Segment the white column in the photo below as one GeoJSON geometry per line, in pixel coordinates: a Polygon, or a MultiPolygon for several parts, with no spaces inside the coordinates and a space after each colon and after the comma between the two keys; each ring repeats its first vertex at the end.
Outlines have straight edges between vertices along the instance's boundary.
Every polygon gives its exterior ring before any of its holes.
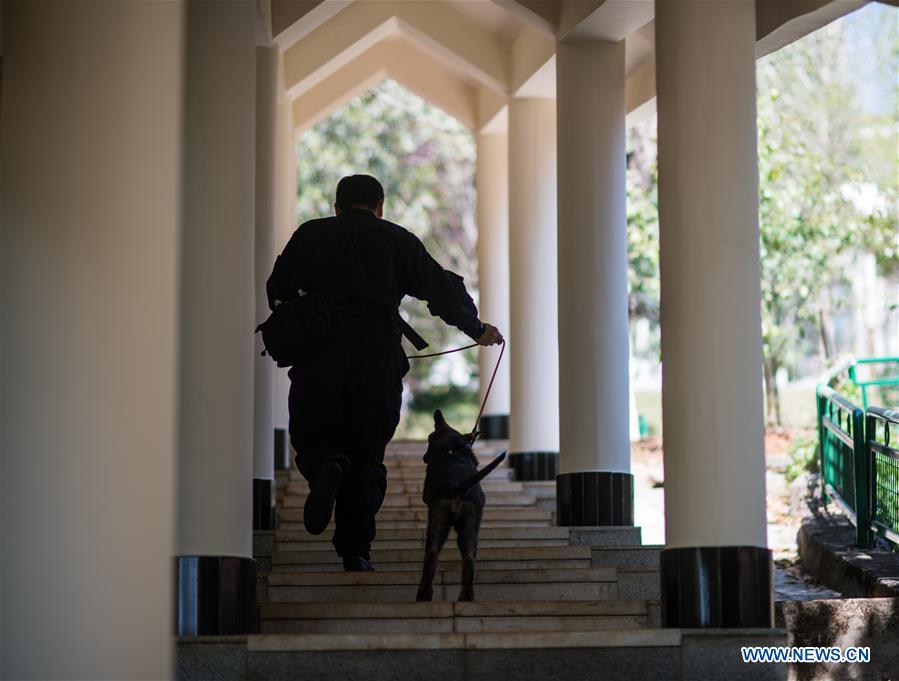
{"type": "Polygon", "coordinates": [[[2,677],[12,679],[166,679],[174,676],[172,634],[172,554],[174,547],[179,305],[177,289],[181,223],[184,3],[8,2],[3,5],[4,50],[0,174],[2,198],[2,323],[2,389],[0,523],[2,590],[2,677]]]}
{"type": "Polygon", "coordinates": [[[510,231],[510,291],[511,325],[508,337],[511,377],[510,453],[559,451],[559,410],[557,318],[556,179],[556,103],[550,99],[513,99],[510,103],[509,119],[510,231]]]}
{"type": "MultiPolygon", "coordinates": [[[[277,121],[276,178],[277,185],[275,198],[276,210],[275,241],[275,252],[280,254],[296,227],[296,172],[295,139],[292,102],[286,96],[283,81],[283,56],[279,60],[279,85],[277,121]]],[[[288,467],[293,467],[288,431],[289,420],[288,407],[288,397],[290,384],[286,369],[275,367],[274,390],[274,427],[277,433],[277,442],[283,442],[284,453],[288,453],[287,462],[288,467]]],[[[276,468],[281,467],[283,462],[275,460],[276,468]]],[[[278,456],[282,455],[282,451],[278,450],[278,456]]]]}
{"type": "MultiPolygon", "coordinates": [[[[478,134],[477,183],[477,216],[478,232],[477,251],[479,267],[479,310],[481,319],[498,327],[503,334],[509,334],[509,153],[507,133],[478,134]]],[[[485,417],[497,419],[508,418],[510,411],[510,359],[507,352],[498,369],[484,413],[485,417]]],[[[479,350],[480,398],[483,399],[499,355],[497,348],[483,348],[479,350]]]]}
{"type": "Polygon", "coordinates": [[[691,2],[656,2],[661,286],[661,315],[666,536],[667,547],[736,546],[766,547],[764,436],[756,138],[754,2],[734,0],[723,3],[691,2]]]}
{"type": "MultiPolygon", "coordinates": [[[[276,128],[278,47],[256,47],[256,59],[255,218],[255,315],[257,324],[265,319],[269,312],[265,285],[275,260],[276,128]]],[[[263,349],[261,334],[256,334],[254,374],[254,495],[264,494],[264,483],[255,481],[273,481],[274,475],[274,364],[269,357],[260,355],[263,349]]],[[[254,499],[254,504],[266,502],[264,498],[254,499]]],[[[275,498],[269,484],[270,502],[275,498]]],[[[270,529],[258,525],[256,529],[270,529]]],[[[261,524],[267,524],[263,516],[261,524]]]]}
{"type": "Polygon", "coordinates": [[[558,43],[556,55],[557,78],[559,217],[558,225],[559,289],[560,473],[592,471],[630,472],[628,365],[629,357],[627,270],[625,85],[625,50],[623,42],[558,43]]]}
{"type": "Polygon", "coordinates": [[[199,0],[189,3],[188,23],[185,182],[185,231],[182,267],[181,405],[177,555],[252,558],[251,485],[253,474],[253,366],[255,315],[254,292],[255,45],[256,5],[248,2],[207,2],[199,0]]]}

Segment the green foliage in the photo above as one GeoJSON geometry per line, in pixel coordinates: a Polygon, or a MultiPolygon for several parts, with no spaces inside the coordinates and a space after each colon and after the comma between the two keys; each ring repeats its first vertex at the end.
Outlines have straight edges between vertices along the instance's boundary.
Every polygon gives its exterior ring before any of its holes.
{"type": "Polygon", "coordinates": [[[758,66],[758,124],[759,146],[762,311],[765,365],[770,395],[778,368],[792,366],[800,356],[816,351],[819,336],[827,340],[826,318],[840,309],[840,299],[831,300],[830,292],[847,278],[845,264],[861,251],[877,253],[882,271],[896,269],[896,240],[895,91],[877,90],[877,96],[893,100],[894,106],[880,115],[862,107],[862,80],[852,70],[859,62],[858,40],[871,40],[881,48],[864,56],[895,72],[895,53],[889,58],[889,35],[896,39],[895,9],[880,8],[852,20],[837,22],[761,60],[758,66]],[[866,154],[867,140],[892,136],[893,157],[866,154]]]}
{"type": "MultiPolygon", "coordinates": [[[[780,422],[780,402],[775,379],[780,368],[792,369],[800,358],[816,353],[821,338],[829,341],[828,319],[842,311],[842,298],[831,294],[847,281],[847,267],[861,252],[875,253],[880,274],[886,276],[899,274],[899,238],[896,116],[899,106],[895,77],[899,64],[899,25],[894,7],[870,6],[759,61],[758,66],[758,131],[762,317],[765,371],[770,420],[780,422]]],[[[657,337],[659,302],[657,173],[655,131],[645,125],[629,131],[628,196],[629,293],[631,318],[648,318],[657,337]]]]}
{"type": "Polygon", "coordinates": [[[846,375],[838,375],[832,382],[831,386],[835,391],[843,396],[853,404],[861,408],[863,403],[861,387],[855,383],[846,375]]]}
{"type": "Polygon", "coordinates": [[[461,433],[472,430],[479,406],[477,394],[465,388],[452,384],[447,385],[433,386],[429,391],[416,393],[410,402],[406,418],[407,437],[426,437],[433,429],[433,412],[440,408],[449,424],[461,433]]]}
{"type": "MultiPolygon", "coordinates": [[[[297,141],[298,177],[297,223],[332,213],[335,187],[341,176],[363,172],[377,177],[385,187],[385,219],[402,225],[420,237],[429,251],[443,266],[464,276],[468,290],[477,299],[476,227],[474,218],[476,145],[473,135],[459,122],[389,79],[359,96],[303,134],[297,141]]],[[[407,382],[414,396],[446,383],[463,383],[468,400],[474,399],[478,356],[471,350],[441,358],[413,362],[407,382]]],[[[469,338],[430,315],[424,304],[407,298],[402,307],[413,327],[427,339],[434,350],[470,343],[469,338]]]]}
{"type": "Polygon", "coordinates": [[[656,156],[656,140],[654,136],[654,127],[644,124],[630,129],[628,137],[627,204],[628,244],[629,266],[628,272],[629,308],[631,317],[644,317],[657,326],[659,319],[659,299],[660,295],[659,272],[658,170],[656,156]]]}
{"type": "Polygon", "coordinates": [[[820,459],[818,438],[816,433],[810,432],[794,439],[790,444],[787,452],[789,460],[785,473],[786,483],[791,483],[804,472],[817,473],[820,467],[819,465],[820,459]]]}

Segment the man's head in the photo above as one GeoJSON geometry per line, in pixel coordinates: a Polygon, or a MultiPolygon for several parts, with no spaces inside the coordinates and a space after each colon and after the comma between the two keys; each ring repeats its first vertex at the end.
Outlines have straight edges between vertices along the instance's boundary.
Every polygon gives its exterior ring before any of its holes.
{"type": "Polygon", "coordinates": [[[371,210],[380,219],[383,215],[384,189],[378,180],[368,175],[358,174],[342,178],[337,185],[335,205],[336,214],[340,215],[344,211],[355,208],[361,208],[371,210]]]}

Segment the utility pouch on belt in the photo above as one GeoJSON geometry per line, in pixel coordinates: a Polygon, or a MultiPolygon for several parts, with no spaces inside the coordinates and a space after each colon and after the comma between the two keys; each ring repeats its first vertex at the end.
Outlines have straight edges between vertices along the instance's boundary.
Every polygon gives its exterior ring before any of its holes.
{"type": "Polygon", "coordinates": [[[308,293],[295,299],[283,302],[276,306],[267,319],[256,328],[256,332],[261,332],[265,349],[261,354],[270,356],[280,368],[293,366],[304,352],[321,344],[328,338],[331,332],[332,320],[330,308],[323,295],[319,293],[308,293]]]}
{"type": "Polygon", "coordinates": [[[260,354],[270,356],[279,367],[292,367],[306,351],[318,347],[330,337],[333,320],[345,317],[367,316],[373,314],[395,316],[395,320],[400,331],[419,352],[428,347],[428,343],[395,311],[391,314],[384,307],[361,303],[330,304],[322,293],[308,293],[295,299],[280,303],[264,322],[255,329],[261,334],[265,350],[260,354]]]}

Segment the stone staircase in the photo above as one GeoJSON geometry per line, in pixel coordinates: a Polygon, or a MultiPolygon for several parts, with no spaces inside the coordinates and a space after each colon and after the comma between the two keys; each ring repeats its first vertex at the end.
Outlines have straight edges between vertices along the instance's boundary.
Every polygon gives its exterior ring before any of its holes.
{"type": "MultiPolygon", "coordinates": [[[[414,603],[422,563],[427,512],[421,499],[424,443],[395,443],[387,450],[388,490],[378,521],[378,536],[371,551],[376,573],[345,573],[330,543],[331,531],[313,537],[303,530],[303,505],[309,487],[296,471],[278,473],[278,530],[255,535],[259,635],[182,640],[179,644],[179,678],[292,679],[542,679],[629,679],[670,681],[708,679],[781,678],[780,670],[741,664],[738,644],[783,641],[783,631],[691,632],[660,628],[658,547],[641,546],[639,527],[554,527],[555,482],[514,482],[509,468],[497,468],[482,484],[487,498],[478,551],[475,602],[457,603],[462,564],[452,535],[443,550],[431,603],[414,603]]],[[[499,452],[498,443],[478,443],[478,455],[483,464],[499,452]]]]}

